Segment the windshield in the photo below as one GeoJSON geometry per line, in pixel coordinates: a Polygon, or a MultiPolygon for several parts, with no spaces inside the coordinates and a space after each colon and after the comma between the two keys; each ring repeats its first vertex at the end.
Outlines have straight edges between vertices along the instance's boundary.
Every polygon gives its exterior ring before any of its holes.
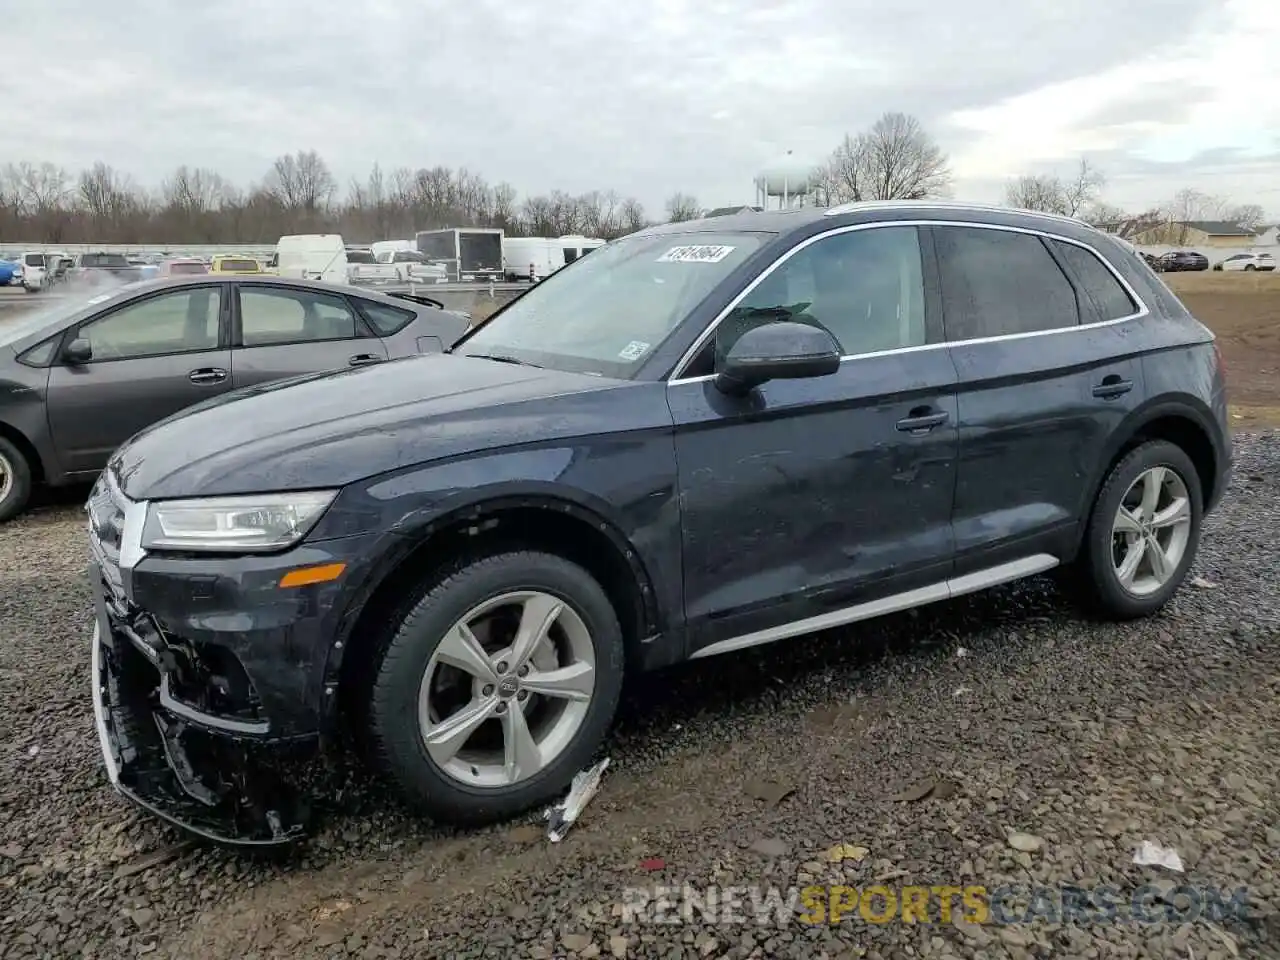
{"type": "Polygon", "coordinates": [[[257,261],[244,259],[223,259],[218,262],[217,269],[222,272],[258,272],[260,267],[257,261]]]}
{"type": "Polygon", "coordinates": [[[26,266],[36,266],[40,267],[44,266],[45,260],[42,254],[29,253],[24,256],[23,261],[26,266]]]}
{"type": "Polygon", "coordinates": [[[349,263],[354,264],[372,264],[376,263],[375,259],[371,253],[367,251],[359,251],[347,250],[346,256],[349,263]]]}
{"type": "Polygon", "coordinates": [[[104,268],[117,267],[125,267],[129,265],[125,256],[121,254],[98,253],[100,254],[86,254],[82,255],[80,263],[82,267],[104,268]]]}
{"type": "Polygon", "coordinates": [[[758,249],[765,236],[745,233],[724,234],[690,233],[625,238],[595,250],[594,254],[554,273],[489,321],[455,351],[460,355],[505,357],[539,366],[628,379],[720,281],[758,249]]]}
{"type": "Polygon", "coordinates": [[[176,261],[166,265],[167,271],[172,275],[200,275],[208,273],[208,269],[202,262],[196,261],[176,261]]]}
{"type": "Polygon", "coordinates": [[[119,291],[131,289],[139,285],[130,284],[111,292],[92,295],[61,297],[38,310],[31,312],[25,312],[17,319],[0,322],[0,345],[8,345],[47,327],[54,327],[58,321],[67,319],[90,306],[104,303],[117,295],[119,291]]]}

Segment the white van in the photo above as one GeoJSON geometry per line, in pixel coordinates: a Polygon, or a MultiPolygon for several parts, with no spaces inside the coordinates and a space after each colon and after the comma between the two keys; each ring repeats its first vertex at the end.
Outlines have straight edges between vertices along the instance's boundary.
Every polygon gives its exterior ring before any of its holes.
{"type": "Polygon", "coordinates": [[[21,257],[23,284],[24,291],[34,293],[46,288],[52,279],[49,274],[48,264],[44,252],[25,252],[21,257]]]}
{"type": "Polygon", "coordinates": [[[564,264],[560,241],[551,239],[535,237],[504,237],[502,243],[504,274],[507,281],[527,280],[533,282],[546,277],[564,264]]]}
{"type": "Polygon", "coordinates": [[[276,272],[280,277],[322,280],[327,282],[344,284],[349,282],[348,264],[345,247],[341,235],[292,235],[280,237],[276,249],[276,272]]]}
{"type": "Polygon", "coordinates": [[[590,238],[579,235],[567,235],[559,238],[557,242],[561,250],[563,259],[562,266],[573,262],[593,250],[605,245],[606,241],[599,238],[590,238]]]}

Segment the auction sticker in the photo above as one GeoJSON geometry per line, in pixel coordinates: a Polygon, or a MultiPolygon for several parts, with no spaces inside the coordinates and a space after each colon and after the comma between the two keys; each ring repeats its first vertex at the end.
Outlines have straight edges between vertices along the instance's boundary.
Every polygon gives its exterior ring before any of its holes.
{"type": "Polygon", "coordinates": [[[735,246],[717,245],[675,246],[658,258],[657,262],[701,262],[714,263],[719,262],[735,249],[735,246]]]}
{"type": "Polygon", "coordinates": [[[646,342],[638,341],[632,341],[618,354],[619,358],[625,361],[633,361],[640,358],[648,351],[650,344],[646,342]]]}

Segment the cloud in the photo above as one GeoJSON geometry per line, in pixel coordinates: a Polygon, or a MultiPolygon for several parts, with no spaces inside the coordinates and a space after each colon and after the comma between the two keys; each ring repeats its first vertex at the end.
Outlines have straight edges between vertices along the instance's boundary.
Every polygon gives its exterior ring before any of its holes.
{"type": "MultiPolygon", "coordinates": [[[[341,180],[365,176],[370,166],[461,166],[526,192],[610,188],[639,197],[654,214],[676,189],[695,194],[707,206],[748,201],[756,172],[786,150],[819,161],[847,132],[864,127],[887,109],[915,113],[953,155],[960,195],[992,200],[1012,174],[1091,153],[1115,163],[1112,182],[1124,182],[1147,161],[1175,164],[1177,176],[1216,192],[1247,191],[1280,126],[1276,48],[1280,7],[1257,0],[1228,0],[1225,7],[1194,0],[1082,0],[1075,4],[970,0],[961,10],[928,0],[776,0],[655,0],[634,4],[516,4],[506,0],[431,5],[373,0],[347,7],[290,0],[180,4],[135,0],[123,7],[47,0],[23,8],[21,35],[5,39],[6,75],[27,78],[41,93],[40,116],[0,125],[0,158],[47,160],[78,169],[100,159],[153,184],[179,164],[212,167],[240,182],[258,180],[280,153],[315,148],[341,180]],[[1227,165],[1194,160],[1212,146],[1242,150],[1227,165]],[[1267,91],[1263,97],[1229,95],[1236,88],[1267,91]]],[[[1148,187],[1129,184],[1135,198],[1148,187]]]]}
{"type": "Polygon", "coordinates": [[[978,109],[955,111],[948,122],[971,133],[971,143],[955,157],[956,172],[995,190],[1004,178],[1069,157],[1086,155],[1107,172],[1113,201],[1132,207],[1151,206],[1187,184],[1239,202],[1267,202],[1280,169],[1276,159],[1280,112],[1280,6],[1249,0],[1227,0],[1219,7],[1205,9],[1187,36],[1158,49],[1146,47],[1140,57],[1088,75],[1052,82],[978,109]]]}

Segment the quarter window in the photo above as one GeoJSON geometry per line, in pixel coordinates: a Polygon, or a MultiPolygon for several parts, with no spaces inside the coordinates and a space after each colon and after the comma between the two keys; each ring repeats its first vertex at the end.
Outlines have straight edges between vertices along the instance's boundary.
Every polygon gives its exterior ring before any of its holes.
{"type": "Polygon", "coordinates": [[[416,316],[413,312],[367,301],[361,301],[359,306],[362,314],[379,336],[386,337],[393,335],[406,326],[416,316]]]}
{"type": "Polygon", "coordinates": [[[845,356],[923,345],[926,341],[921,258],[917,228],[909,226],[887,226],[847,232],[823,238],[797,252],[761,281],[716,329],[716,354],[723,357],[742,333],[755,326],[780,319],[820,326],[832,334],[845,356]]]}
{"type": "Polygon", "coordinates": [[[1131,316],[1137,312],[1137,308],[1129,294],[1110,269],[1106,267],[1096,255],[1082,247],[1066,242],[1054,240],[1051,245],[1073,273],[1082,290],[1092,301],[1100,320],[1107,321],[1131,316]]]}
{"type": "Polygon", "coordinates": [[[291,343],[352,339],[356,337],[356,317],[343,299],[332,295],[266,287],[259,289],[240,289],[241,338],[245,347],[291,343]]]}
{"type": "Polygon", "coordinates": [[[127,359],[217,349],[219,341],[220,292],[213,288],[202,287],[153,297],[127,305],[102,318],[81,326],[77,337],[90,341],[93,361],[127,359]]]}
{"type": "Polygon", "coordinates": [[[1076,326],[1080,322],[1076,296],[1068,279],[1037,235],[994,229],[943,226],[934,229],[944,298],[944,323],[948,340],[955,341],[1038,332],[1076,326]]]}

